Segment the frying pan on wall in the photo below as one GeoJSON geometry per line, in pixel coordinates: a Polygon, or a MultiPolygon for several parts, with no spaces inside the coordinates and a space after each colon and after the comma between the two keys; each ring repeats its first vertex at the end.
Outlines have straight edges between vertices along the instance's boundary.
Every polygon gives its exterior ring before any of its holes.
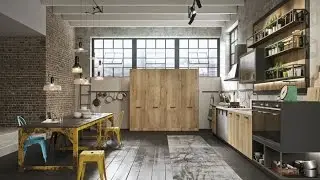
{"type": "Polygon", "coordinates": [[[96,94],[96,99],[93,100],[93,104],[95,107],[99,107],[101,103],[102,102],[98,99],[97,92],[96,94]]]}
{"type": "Polygon", "coordinates": [[[109,93],[105,99],[105,103],[108,104],[112,102],[113,100],[113,98],[109,93]]]}

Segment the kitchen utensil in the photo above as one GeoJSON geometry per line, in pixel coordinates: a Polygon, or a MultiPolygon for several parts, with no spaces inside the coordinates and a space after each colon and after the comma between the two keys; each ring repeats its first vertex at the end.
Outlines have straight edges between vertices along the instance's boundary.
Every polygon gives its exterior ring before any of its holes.
{"type": "Polygon", "coordinates": [[[105,103],[108,104],[112,102],[113,101],[113,97],[111,96],[110,95],[109,93],[105,99],[105,103]]]}
{"type": "Polygon", "coordinates": [[[317,170],[315,169],[310,169],[312,170],[308,169],[310,170],[304,170],[304,176],[312,178],[310,177],[316,177],[317,175],[317,170]]]}
{"type": "Polygon", "coordinates": [[[315,160],[311,160],[309,161],[303,161],[303,166],[305,170],[317,169],[317,162],[315,160]]]}
{"type": "Polygon", "coordinates": [[[98,97],[102,97],[102,93],[100,92],[96,93],[98,94],[98,97]]]}
{"type": "Polygon", "coordinates": [[[259,163],[263,165],[264,165],[264,159],[259,159],[259,163]]]}
{"type": "Polygon", "coordinates": [[[101,102],[98,98],[97,93],[96,94],[96,99],[93,100],[93,105],[96,107],[100,106],[101,102]]]}
{"type": "Polygon", "coordinates": [[[81,112],[74,112],[74,117],[77,118],[81,118],[82,114],[81,112]]]}
{"type": "Polygon", "coordinates": [[[116,98],[119,100],[123,100],[123,96],[124,97],[122,93],[118,93],[116,98]]]}
{"type": "Polygon", "coordinates": [[[257,161],[259,161],[260,157],[261,159],[262,153],[260,152],[254,152],[254,156],[257,161]]]}
{"type": "Polygon", "coordinates": [[[104,99],[107,95],[105,91],[102,95],[102,96],[104,99]]]}

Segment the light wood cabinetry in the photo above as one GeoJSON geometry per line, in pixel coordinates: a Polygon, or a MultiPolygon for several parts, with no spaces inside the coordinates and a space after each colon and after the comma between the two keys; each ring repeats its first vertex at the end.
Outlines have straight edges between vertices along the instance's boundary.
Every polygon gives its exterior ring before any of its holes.
{"type": "Polygon", "coordinates": [[[252,158],[252,120],[250,115],[240,113],[231,111],[229,111],[228,114],[228,143],[240,152],[242,153],[250,159],[252,158]]]}
{"type": "Polygon", "coordinates": [[[139,70],[135,69],[131,70],[130,83],[130,131],[194,131],[198,130],[198,95],[198,70],[139,70]]]}

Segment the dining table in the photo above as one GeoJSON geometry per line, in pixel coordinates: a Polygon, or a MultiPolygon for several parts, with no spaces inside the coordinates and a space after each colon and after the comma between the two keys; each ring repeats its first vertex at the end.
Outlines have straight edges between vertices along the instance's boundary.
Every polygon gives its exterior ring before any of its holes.
{"type": "Polygon", "coordinates": [[[18,151],[18,161],[19,171],[23,171],[27,169],[30,170],[58,170],[67,168],[68,169],[72,169],[76,170],[78,165],[79,151],[79,133],[83,130],[91,127],[96,125],[97,131],[96,137],[97,143],[97,148],[101,148],[104,139],[102,133],[104,125],[109,121],[113,124],[114,122],[114,113],[95,113],[92,117],[88,119],[68,117],[63,118],[63,120],[58,121],[33,123],[18,127],[19,128],[18,151]],[[24,162],[25,158],[24,149],[24,143],[28,137],[34,134],[49,133],[55,132],[60,133],[64,135],[69,139],[72,144],[73,158],[73,164],[65,166],[46,165],[40,166],[25,166],[24,162]]]}

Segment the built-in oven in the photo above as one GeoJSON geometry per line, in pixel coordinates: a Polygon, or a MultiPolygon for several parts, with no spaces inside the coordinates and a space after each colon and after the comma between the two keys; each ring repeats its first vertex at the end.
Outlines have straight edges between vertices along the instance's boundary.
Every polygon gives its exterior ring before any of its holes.
{"type": "Polygon", "coordinates": [[[280,143],[281,123],[281,102],[261,101],[253,101],[252,104],[252,121],[253,135],[279,143],[280,143]]]}

